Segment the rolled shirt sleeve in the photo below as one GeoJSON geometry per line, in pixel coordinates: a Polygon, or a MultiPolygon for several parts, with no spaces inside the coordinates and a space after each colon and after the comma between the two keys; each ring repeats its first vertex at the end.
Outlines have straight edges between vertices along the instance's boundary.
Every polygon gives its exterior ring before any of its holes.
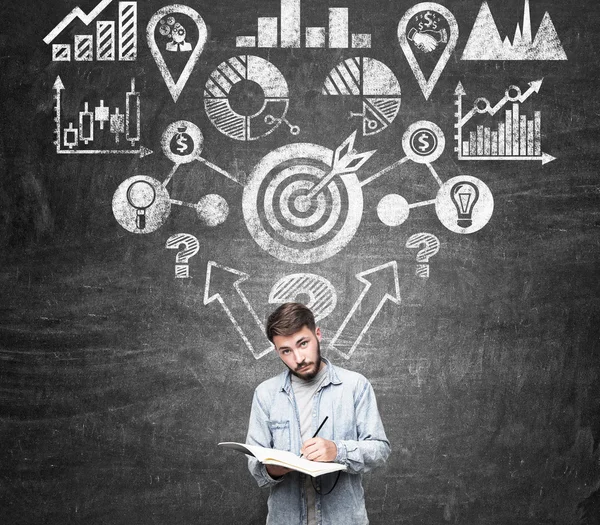
{"type": "Polygon", "coordinates": [[[366,381],[363,388],[356,401],[357,440],[340,440],[334,441],[337,448],[337,455],[334,461],[346,466],[349,473],[357,474],[367,472],[372,469],[383,464],[387,459],[391,451],[389,442],[386,436],[378,409],[374,391],[370,383],[366,381]]]}
{"type": "MultiPolygon", "coordinates": [[[[272,448],[272,440],[269,428],[267,424],[268,416],[260,402],[257,392],[255,391],[253,398],[248,431],[246,439],[246,444],[259,446],[268,448],[272,448]]],[[[275,485],[283,481],[283,477],[275,479],[270,476],[267,471],[265,465],[252,456],[248,456],[248,469],[257,482],[259,487],[263,487],[275,485]]]]}

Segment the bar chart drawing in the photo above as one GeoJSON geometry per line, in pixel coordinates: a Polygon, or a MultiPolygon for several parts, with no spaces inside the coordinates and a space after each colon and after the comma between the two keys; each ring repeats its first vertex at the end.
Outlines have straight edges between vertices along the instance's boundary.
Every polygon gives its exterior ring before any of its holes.
{"type": "Polygon", "coordinates": [[[455,139],[457,143],[455,149],[459,160],[524,160],[541,161],[544,165],[556,159],[542,150],[541,129],[541,111],[534,111],[531,118],[521,112],[521,104],[540,90],[543,79],[529,83],[529,89],[523,93],[518,86],[512,85],[507,88],[504,96],[493,108],[487,99],[480,97],[474,101],[473,108],[463,115],[462,100],[466,93],[460,81],[455,91],[457,108],[455,128],[456,132],[455,139]],[[468,132],[463,128],[479,115],[493,117],[505,108],[504,117],[497,119],[494,127],[476,122],[468,132]]]}
{"type": "Polygon", "coordinates": [[[236,47],[283,48],[301,48],[304,39],[304,47],[309,48],[367,48],[371,48],[371,33],[349,33],[349,9],[337,7],[329,8],[329,18],[327,27],[305,27],[304,38],[302,37],[301,24],[301,0],[281,0],[281,7],[280,18],[274,17],[259,17],[257,23],[257,35],[246,35],[236,37],[236,47]]]}
{"type": "Polygon", "coordinates": [[[43,39],[46,44],[52,44],[52,61],[68,62],[72,60],[79,61],[94,61],[94,55],[97,61],[134,61],[137,57],[137,2],[123,1],[118,3],[118,20],[97,20],[95,26],[96,34],[75,34],[73,38],[73,45],[66,43],[52,43],[69,24],[77,19],[88,27],[109,4],[113,0],[103,0],[87,15],[77,6],[43,39]]]}

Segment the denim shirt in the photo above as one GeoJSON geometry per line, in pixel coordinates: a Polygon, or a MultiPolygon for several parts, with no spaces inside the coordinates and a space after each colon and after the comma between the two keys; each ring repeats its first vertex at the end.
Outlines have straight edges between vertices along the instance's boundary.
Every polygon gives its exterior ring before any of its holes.
{"type": "MultiPolygon", "coordinates": [[[[318,436],[333,441],[337,448],[336,462],[347,466],[347,471],[341,473],[337,484],[331,493],[326,494],[334,484],[337,473],[327,474],[314,479],[315,486],[322,495],[316,494],[316,517],[318,525],[365,525],[369,523],[366,511],[362,481],[362,474],[384,463],[389,455],[390,448],[378,410],[373,388],[364,376],[335,366],[323,358],[328,368],[328,375],[314,397],[312,420],[313,434],[324,418],[329,417],[318,436]]],[[[260,384],[254,394],[246,443],[289,451],[299,454],[302,443],[299,416],[288,370],[260,384]]],[[[307,521],[305,486],[305,474],[293,471],[277,479],[270,477],[264,465],[253,457],[248,457],[248,468],[260,487],[270,487],[267,525],[305,525],[307,521]]]]}

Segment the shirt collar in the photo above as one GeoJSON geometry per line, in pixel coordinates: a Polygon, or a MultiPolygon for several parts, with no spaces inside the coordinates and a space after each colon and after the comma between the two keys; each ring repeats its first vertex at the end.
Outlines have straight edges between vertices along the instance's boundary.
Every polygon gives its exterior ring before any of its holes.
{"type": "MultiPolygon", "coordinates": [[[[341,384],[342,382],[339,377],[336,370],[334,365],[326,358],[322,356],[322,360],[327,364],[327,376],[324,380],[320,388],[323,388],[330,384],[341,384]]],[[[290,393],[292,388],[291,381],[291,372],[289,369],[282,373],[282,379],[281,383],[280,390],[290,393]]]]}

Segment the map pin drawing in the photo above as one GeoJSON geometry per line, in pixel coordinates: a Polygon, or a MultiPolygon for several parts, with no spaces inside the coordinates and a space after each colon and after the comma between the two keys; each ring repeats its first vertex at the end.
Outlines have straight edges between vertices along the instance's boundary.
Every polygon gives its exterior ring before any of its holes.
{"type": "Polygon", "coordinates": [[[454,16],[445,6],[432,2],[423,2],[412,7],[405,13],[398,25],[398,37],[401,48],[416,78],[426,100],[428,99],[451,55],[456,46],[459,33],[458,25],[454,16]],[[424,63],[433,60],[439,55],[437,62],[429,78],[427,80],[414,52],[421,56],[424,63]]]}
{"type": "Polygon", "coordinates": [[[148,23],[146,32],[148,45],[175,103],[176,102],[190,76],[192,71],[196,64],[207,40],[207,27],[201,16],[193,9],[185,5],[173,4],[159,9],[152,17],[148,23]],[[169,52],[192,52],[187,62],[177,81],[174,80],[156,40],[156,28],[160,21],[159,31],[162,36],[170,38],[172,42],[166,43],[165,50],[169,52]],[[193,49],[191,43],[187,41],[186,27],[179,22],[174,15],[178,14],[188,16],[196,24],[198,32],[197,41],[193,49]]]}

